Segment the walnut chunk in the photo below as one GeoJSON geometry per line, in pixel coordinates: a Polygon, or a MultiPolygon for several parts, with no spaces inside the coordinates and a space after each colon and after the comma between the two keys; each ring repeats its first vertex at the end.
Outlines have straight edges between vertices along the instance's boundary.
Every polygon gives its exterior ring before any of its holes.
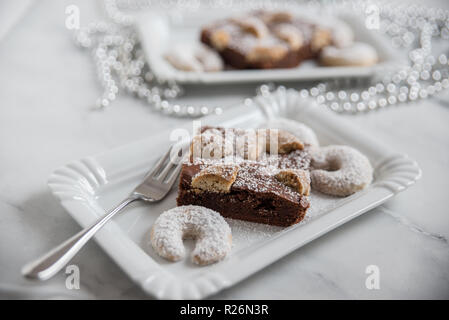
{"type": "Polygon", "coordinates": [[[202,134],[194,136],[191,143],[190,148],[190,162],[197,158],[210,159],[220,159],[233,154],[233,148],[232,141],[224,138],[220,130],[215,129],[206,129],[202,134]]]}
{"type": "Polygon", "coordinates": [[[288,43],[293,50],[297,50],[298,49],[303,45],[304,41],[301,31],[294,27],[290,25],[283,24],[279,26],[274,30],[275,35],[282,40],[288,43]]]}
{"type": "Polygon", "coordinates": [[[255,160],[259,159],[261,155],[265,152],[265,141],[262,141],[259,137],[257,130],[251,129],[234,129],[233,133],[235,137],[235,155],[244,159],[251,160],[255,160]]]}
{"type": "Polygon", "coordinates": [[[286,169],[278,172],[274,177],[280,182],[291,188],[297,192],[302,195],[306,195],[306,196],[310,194],[310,175],[308,171],[300,169],[286,169]]]}
{"type": "Polygon", "coordinates": [[[202,170],[193,178],[191,183],[193,188],[203,191],[229,193],[232,185],[236,179],[239,168],[239,166],[232,164],[218,164],[211,166],[207,167],[202,170]]]}
{"type": "Polygon", "coordinates": [[[214,47],[219,50],[223,50],[228,45],[230,40],[230,36],[228,32],[224,30],[219,29],[219,30],[214,31],[211,36],[211,42],[214,47]]]}
{"type": "Polygon", "coordinates": [[[317,52],[319,51],[323,48],[328,45],[332,42],[332,36],[330,31],[329,30],[317,27],[314,31],[313,34],[311,42],[311,47],[312,51],[317,52]]]}
{"type": "Polygon", "coordinates": [[[256,37],[258,38],[262,38],[267,36],[269,32],[267,27],[263,21],[256,17],[246,16],[248,17],[239,17],[231,18],[230,20],[237,25],[244,31],[250,33],[256,37]]]}
{"type": "Polygon", "coordinates": [[[276,11],[274,12],[263,12],[261,16],[261,18],[264,22],[268,24],[271,23],[275,23],[290,22],[294,19],[291,13],[284,11],[276,11]]]}
{"type": "Polygon", "coordinates": [[[266,151],[270,153],[276,151],[280,154],[284,154],[289,153],[296,150],[304,150],[304,145],[298,138],[292,134],[284,130],[272,129],[268,129],[265,131],[266,139],[266,151]]]}

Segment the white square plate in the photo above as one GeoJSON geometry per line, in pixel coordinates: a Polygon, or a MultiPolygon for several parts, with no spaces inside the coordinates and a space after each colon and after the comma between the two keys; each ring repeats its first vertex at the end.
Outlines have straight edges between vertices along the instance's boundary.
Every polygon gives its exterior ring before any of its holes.
{"type": "MultiPolygon", "coordinates": [[[[238,282],[287,254],[389,199],[415,182],[420,176],[420,169],[416,163],[404,155],[398,154],[374,139],[373,135],[364,132],[337,115],[299,98],[297,91],[278,90],[275,94],[255,98],[252,106],[237,106],[226,110],[223,115],[204,118],[202,124],[217,125],[227,127],[258,127],[267,121],[267,117],[275,119],[284,116],[307,124],[315,130],[322,145],[331,144],[347,144],[357,148],[369,157],[375,169],[374,183],[366,189],[346,198],[335,198],[316,193],[312,193],[311,206],[305,220],[299,224],[286,228],[274,227],[228,219],[233,232],[233,249],[229,257],[217,264],[201,267],[192,264],[188,258],[176,263],[171,263],[159,257],[149,245],[149,229],[160,213],[175,206],[176,188],[161,203],[136,205],[109,222],[95,237],[96,241],[129,276],[146,292],[158,298],[201,298],[217,292],[238,282]]],[[[97,155],[73,162],[55,171],[49,179],[49,186],[53,193],[72,216],[81,226],[86,227],[126,196],[135,187],[158,157],[168,148],[170,130],[146,139],[97,155]]],[[[191,250],[193,243],[186,241],[187,247],[191,250]]]]}
{"type": "MultiPolygon", "coordinates": [[[[338,18],[350,25],[354,31],[356,40],[371,44],[377,50],[380,62],[372,67],[323,67],[312,61],[306,61],[296,68],[259,70],[226,70],[218,72],[191,72],[178,70],[165,60],[164,55],[173,44],[180,43],[190,43],[199,42],[199,38],[201,27],[212,21],[235,14],[235,11],[225,10],[214,10],[191,12],[175,15],[159,12],[143,13],[137,17],[137,27],[144,51],[151,70],[160,80],[172,80],[182,83],[201,83],[206,84],[248,82],[310,80],[351,77],[368,77],[380,71],[400,63],[400,57],[386,38],[382,37],[378,30],[368,30],[361,19],[353,14],[343,13],[334,13],[338,18]]],[[[299,13],[304,14],[303,9],[299,13]]],[[[324,19],[321,15],[318,19],[324,19]]]]}

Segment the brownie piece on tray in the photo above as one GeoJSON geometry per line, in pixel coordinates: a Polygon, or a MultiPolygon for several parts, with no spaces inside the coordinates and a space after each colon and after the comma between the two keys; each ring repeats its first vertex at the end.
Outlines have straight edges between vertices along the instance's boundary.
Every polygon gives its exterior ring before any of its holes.
{"type": "Polygon", "coordinates": [[[199,205],[218,211],[222,216],[230,218],[285,227],[297,223],[303,219],[310,204],[308,196],[310,188],[310,181],[309,170],[310,158],[308,147],[291,134],[285,131],[273,129],[245,130],[241,129],[226,129],[205,127],[192,141],[190,151],[190,157],[184,164],[181,172],[177,205],[199,205]]]}
{"type": "Polygon", "coordinates": [[[331,32],[327,29],[294,16],[287,12],[256,11],[246,15],[220,20],[206,26],[201,30],[201,41],[216,50],[229,66],[239,69],[256,69],[289,68],[295,67],[305,60],[316,57],[322,48],[331,43],[331,32]]]}

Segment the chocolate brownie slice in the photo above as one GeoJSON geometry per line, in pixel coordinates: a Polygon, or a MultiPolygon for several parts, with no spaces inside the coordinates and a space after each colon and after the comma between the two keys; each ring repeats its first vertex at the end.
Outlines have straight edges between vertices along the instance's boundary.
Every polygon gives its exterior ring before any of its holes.
{"type": "MultiPolygon", "coordinates": [[[[271,135],[260,144],[258,139],[260,132],[256,133],[256,139],[246,138],[243,144],[236,143],[232,146],[233,154],[224,152],[218,157],[212,159],[202,154],[200,158],[191,156],[183,165],[181,173],[177,205],[200,205],[217,211],[225,217],[285,227],[297,223],[303,219],[310,204],[308,196],[310,181],[308,173],[310,158],[308,148],[283,131],[279,131],[275,144],[271,135]],[[259,149],[261,145],[268,146],[277,144],[277,152],[267,153],[267,150],[259,149]],[[291,183],[292,177],[299,183],[291,183]],[[244,150],[239,153],[239,145],[244,150]],[[286,172],[290,180],[285,180],[286,172]],[[251,153],[252,147],[258,150],[251,153]],[[269,145],[266,140],[271,140],[269,145]]],[[[211,151],[211,145],[215,147],[215,156],[224,149],[216,142],[226,136],[224,129],[216,128],[205,128],[199,137],[203,139],[195,139],[204,150],[211,151]]],[[[247,131],[234,129],[230,131],[234,138],[244,137],[247,131]]]]}
{"type": "Polygon", "coordinates": [[[306,59],[315,58],[323,47],[331,43],[331,34],[330,30],[291,15],[286,12],[277,12],[257,11],[246,15],[217,21],[203,28],[201,32],[201,41],[217,51],[228,65],[238,69],[259,69],[282,68],[291,68],[296,66],[306,59]]]}

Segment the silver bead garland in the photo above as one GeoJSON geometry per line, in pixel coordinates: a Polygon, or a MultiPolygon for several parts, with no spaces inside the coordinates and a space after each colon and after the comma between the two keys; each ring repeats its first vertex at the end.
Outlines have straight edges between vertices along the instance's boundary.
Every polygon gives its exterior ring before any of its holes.
{"type": "MultiPolygon", "coordinates": [[[[300,90],[301,97],[315,97],[318,104],[324,104],[334,111],[338,112],[359,113],[383,108],[401,103],[427,98],[449,87],[449,68],[447,56],[443,53],[436,58],[431,55],[432,37],[440,37],[445,40],[449,39],[449,11],[440,9],[427,8],[414,5],[410,6],[393,5],[385,2],[381,4],[379,3],[382,31],[392,37],[393,44],[398,47],[410,47],[413,43],[413,38],[415,33],[419,34],[418,48],[410,51],[409,56],[412,64],[389,73],[379,81],[373,81],[369,87],[359,90],[333,92],[331,85],[321,82],[318,86],[307,89],[300,90]]],[[[353,9],[363,13],[368,4],[358,3],[353,9]]]]}
{"type": "MultiPolygon", "coordinates": [[[[443,53],[436,57],[431,54],[433,38],[449,39],[449,11],[412,5],[398,5],[385,2],[375,2],[379,9],[380,31],[391,37],[393,47],[401,48],[418,47],[409,51],[411,64],[386,73],[382,79],[374,77],[368,87],[362,89],[342,90],[342,81],[321,83],[310,88],[300,90],[300,95],[305,98],[314,97],[318,104],[325,105],[335,112],[359,113],[383,108],[430,97],[449,87],[449,70],[448,57],[443,53]]],[[[220,114],[223,110],[219,107],[184,105],[170,103],[171,100],[183,94],[182,88],[174,82],[162,82],[153,75],[147,64],[136,33],[133,27],[134,20],[132,16],[125,14],[119,9],[115,0],[105,0],[105,10],[111,22],[97,22],[75,31],[75,41],[82,48],[91,49],[99,80],[103,88],[103,94],[96,104],[99,109],[110,105],[120,91],[125,91],[143,100],[156,110],[168,115],[184,117],[197,117],[213,113],[220,114]]],[[[367,7],[374,2],[352,1],[337,6],[343,8],[354,10],[359,14],[365,14],[367,7]]],[[[265,84],[258,88],[258,94],[268,94],[275,86],[265,84]]],[[[252,102],[247,99],[244,104],[252,102]]]]}
{"type": "Polygon", "coordinates": [[[76,43],[82,48],[91,49],[99,80],[103,88],[103,95],[96,101],[96,108],[103,108],[109,106],[116,98],[120,90],[136,96],[144,100],[153,108],[168,115],[195,117],[206,115],[210,113],[220,114],[223,110],[219,107],[211,109],[204,106],[196,106],[172,104],[168,101],[183,94],[182,88],[174,82],[162,82],[155,78],[147,66],[143,52],[140,46],[137,34],[133,28],[133,17],[122,13],[118,8],[114,0],[105,0],[106,13],[112,22],[102,22],[92,23],[87,26],[76,31],[75,36],[76,43]]]}

